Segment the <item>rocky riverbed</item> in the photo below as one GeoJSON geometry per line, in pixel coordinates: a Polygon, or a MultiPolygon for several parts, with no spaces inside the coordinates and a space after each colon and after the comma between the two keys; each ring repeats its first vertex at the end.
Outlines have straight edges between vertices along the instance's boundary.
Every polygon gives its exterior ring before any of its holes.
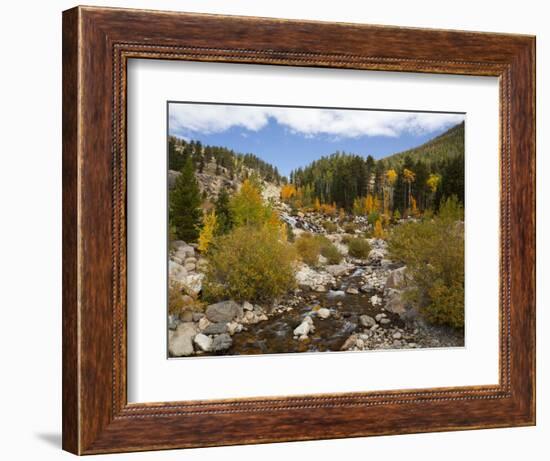
{"type": "MultiPolygon", "coordinates": [[[[403,296],[406,283],[406,269],[387,259],[386,241],[379,239],[369,239],[371,250],[366,259],[354,259],[347,254],[347,245],[343,242],[344,232],[339,228],[335,233],[325,234],[345,257],[340,264],[311,267],[301,263],[296,269],[297,289],[268,307],[247,302],[238,303],[233,300],[224,300],[196,311],[188,310],[179,315],[170,315],[168,319],[168,346],[170,357],[180,357],[198,355],[231,355],[331,351],[350,351],[439,347],[460,347],[464,345],[463,333],[449,328],[427,325],[417,311],[408,305],[403,296]]],[[[170,279],[178,282],[188,294],[190,300],[200,294],[207,261],[199,255],[193,246],[180,241],[173,243],[169,265],[170,279]]],[[[298,233],[305,231],[323,233],[322,227],[314,219],[286,214],[281,217],[298,233]]]]}

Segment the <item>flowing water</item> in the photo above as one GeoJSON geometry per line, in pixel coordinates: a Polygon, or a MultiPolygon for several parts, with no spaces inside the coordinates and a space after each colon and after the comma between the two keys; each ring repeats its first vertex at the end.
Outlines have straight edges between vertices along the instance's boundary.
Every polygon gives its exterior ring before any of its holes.
{"type": "Polygon", "coordinates": [[[232,347],[224,353],[231,355],[326,351],[339,351],[346,339],[354,332],[362,330],[359,319],[360,315],[367,314],[373,317],[380,312],[379,308],[372,305],[369,299],[374,293],[353,295],[344,293],[349,284],[359,280],[364,268],[359,268],[352,275],[343,280],[339,290],[331,290],[325,293],[308,292],[301,294],[302,300],[292,310],[273,315],[268,320],[252,325],[246,325],[247,331],[243,331],[234,335],[232,347]],[[307,340],[303,341],[294,338],[293,331],[303,320],[309,314],[314,321],[315,333],[310,333],[307,340]],[[324,320],[311,313],[322,306],[332,311],[330,317],[324,320]]]}

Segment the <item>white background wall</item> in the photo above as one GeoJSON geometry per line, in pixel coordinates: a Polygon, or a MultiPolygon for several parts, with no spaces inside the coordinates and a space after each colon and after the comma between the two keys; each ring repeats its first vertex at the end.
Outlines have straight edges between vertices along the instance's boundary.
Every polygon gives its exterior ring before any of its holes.
{"type": "MultiPolygon", "coordinates": [[[[76,5],[70,1],[31,2],[20,0],[3,3],[0,18],[2,64],[0,72],[0,217],[0,351],[1,439],[0,452],[3,459],[68,459],[71,455],[60,451],[61,396],[61,11],[76,5]]],[[[537,34],[538,179],[538,427],[368,438],[119,455],[117,459],[155,460],[182,459],[194,460],[303,459],[331,460],[346,457],[447,461],[484,458],[507,460],[528,459],[539,460],[548,458],[550,430],[550,375],[545,362],[550,357],[548,331],[548,289],[543,284],[550,254],[542,236],[550,232],[550,219],[543,211],[549,199],[550,181],[542,182],[550,172],[542,153],[549,149],[550,136],[542,129],[550,125],[548,83],[550,76],[550,33],[545,2],[533,0],[513,1],[463,1],[458,2],[394,0],[380,2],[340,1],[248,0],[114,1],[97,2],[89,0],[88,4],[203,12],[425,27],[537,34]]]]}

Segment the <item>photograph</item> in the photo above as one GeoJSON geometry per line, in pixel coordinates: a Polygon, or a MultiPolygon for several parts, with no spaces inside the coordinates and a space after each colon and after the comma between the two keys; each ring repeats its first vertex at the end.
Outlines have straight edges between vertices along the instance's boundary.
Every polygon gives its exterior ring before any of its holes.
{"type": "Polygon", "coordinates": [[[167,303],[168,357],[177,357],[432,348],[465,346],[464,206],[465,113],[208,103],[170,101],[167,105],[168,272],[167,303]]]}

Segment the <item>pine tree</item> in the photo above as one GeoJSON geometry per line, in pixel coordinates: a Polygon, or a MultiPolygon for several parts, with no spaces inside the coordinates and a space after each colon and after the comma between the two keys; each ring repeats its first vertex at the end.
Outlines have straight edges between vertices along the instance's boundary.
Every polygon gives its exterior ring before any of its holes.
{"type": "Polygon", "coordinates": [[[227,234],[231,230],[233,226],[232,218],[229,205],[229,196],[226,190],[222,189],[219,194],[215,204],[215,211],[217,218],[217,226],[216,230],[219,235],[227,234]]]}
{"type": "Polygon", "coordinates": [[[170,222],[174,227],[177,238],[189,242],[195,242],[199,234],[199,228],[201,221],[201,199],[199,187],[195,177],[193,163],[189,156],[185,162],[180,174],[176,180],[174,187],[170,195],[170,222]]]}

